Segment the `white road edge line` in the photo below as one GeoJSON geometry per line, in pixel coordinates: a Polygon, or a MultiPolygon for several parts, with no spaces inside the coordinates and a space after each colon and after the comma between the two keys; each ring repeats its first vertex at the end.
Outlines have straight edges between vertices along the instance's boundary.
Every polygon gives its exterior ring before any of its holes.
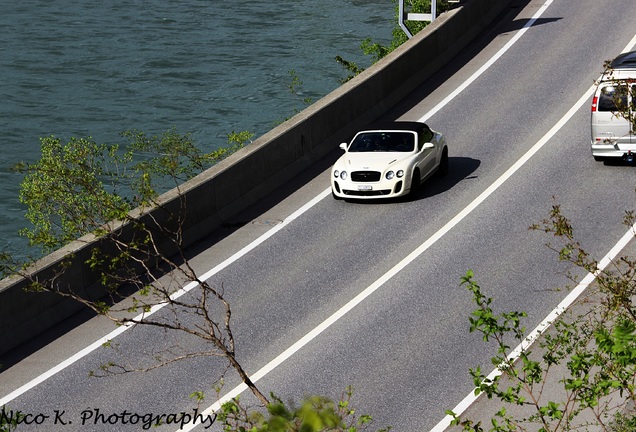
{"type": "Polygon", "coordinates": [[[488,69],[511,47],[520,39],[553,2],[553,0],[547,0],[537,11],[529,21],[487,62],[465,81],[419,120],[419,121],[424,122],[435,114],[459,94],[463,91],[488,69]]]}
{"type": "MultiPolygon", "coordinates": [[[[506,357],[513,362],[539,338],[550,326],[553,322],[559,318],[576,300],[595,279],[599,273],[603,271],[634,236],[636,231],[636,223],[629,228],[629,229],[617,243],[598,264],[598,270],[594,273],[588,273],[582,280],[540,324],[506,357]]],[[[479,397],[473,391],[466,396],[452,411],[458,416],[465,412],[479,397]]],[[[452,421],[452,417],[448,414],[433,428],[429,432],[442,432],[448,428],[452,421]]],[[[498,368],[496,368],[487,376],[486,380],[492,380],[503,372],[498,368]]]]}
{"type": "MultiPolygon", "coordinates": [[[[132,327],[130,324],[121,326],[104,336],[57,365],[0,399],[0,408],[4,405],[28,391],[105,344],[132,327]]],[[[207,272],[200,276],[202,280],[206,280],[236,261],[251,251],[271,237],[330,194],[330,188],[321,193],[290,215],[285,220],[268,231],[241,250],[207,272]]],[[[170,296],[172,299],[176,299],[187,293],[199,285],[195,282],[191,282],[170,296]]],[[[134,318],[136,320],[150,316],[165,307],[168,303],[162,303],[154,306],[146,313],[139,314],[134,318]]]]}
{"type": "MultiPolygon", "coordinates": [[[[548,133],[532,147],[510,168],[465,208],[422,244],[386,273],[315,328],[266,365],[251,376],[253,383],[257,381],[279,365],[360,303],[397,274],[433,245],[474,210],[493,193],[547,143],[588,99],[593,94],[594,86],[584,94],[584,95],[548,133]]],[[[204,415],[210,414],[219,409],[221,405],[248,388],[242,383],[222,397],[214,404],[204,411],[204,415]]],[[[184,427],[183,431],[190,431],[195,425],[184,427]]]]}
{"type": "MultiPolygon", "coordinates": [[[[476,208],[520,168],[559,131],[592,95],[595,87],[591,87],[550,131],[532,147],[510,168],[465,208],[445,225],[405,258],[386,273],[307,334],[251,376],[251,380],[255,383],[281,364],[369,296],[397,274],[434,244],[476,208]]],[[[418,121],[424,122],[458,95],[481,75],[515,43],[536,21],[554,0],[548,0],[543,5],[518,33],[487,62],[483,67],[478,70],[465,82],[469,83],[459,87],[418,121]]],[[[203,412],[204,416],[219,410],[222,404],[237,396],[247,389],[246,385],[242,383],[223,396],[203,412]]],[[[193,423],[185,426],[181,431],[190,431],[197,425],[193,423]]]]}
{"type": "MultiPolygon", "coordinates": [[[[318,326],[250,377],[255,383],[334,323],[403,269],[442,237],[469,214],[482,202],[496,190],[535,154],[574,114],[592,95],[594,88],[593,86],[557,124],[518,161],[468,206],[424,243],[379,279],[318,326]]],[[[131,326],[122,326],[79,352],[59,365],[21,387],[0,400],[0,407],[17,397],[73,363],[125,331],[131,326]]],[[[330,189],[328,188],[276,226],[242,250],[203,275],[201,279],[207,279],[240,258],[271,237],[306,211],[330,194],[330,189]]],[[[553,0],[548,0],[535,15],[496,55],[461,86],[419,120],[424,121],[433,115],[460,93],[510,48],[541,15],[553,0]]],[[[246,390],[247,386],[241,384],[235,388],[206,410],[205,413],[210,413],[219,409],[221,404],[246,390]]],[[[173,296],[177,298],[199,285],[191,282],[173,296]]],[[[145,315],[149,316],[164,307],[165,305],[158,305],[145,315]]],[[[634,235],[629,231],[624,237],[625,243],[634,235]]],[[[190,430],[197,425],[192,424],[181,430],[190,430]]],[[[617,249],[617,254],[624,245],[617,249]]],[[[438,426],[445,422],[445,418],[438,426]]],[[[594,275],[587,284],[593,280],[594,275]]]]}
{"type": "MultiPolygon", "coordinates": [[[[633,224],[626,233],[598,264],[598,270],[594,273],[588,273],[586,276],[565,298],[507,357],[509,360],[514,361],[538,339],[562,313],[566,311],[595,279],[618,254],[636,234],[636,224],[633,224]]],[[[465,412],[478,398],[473,391],[466,396],[452,411],[458,416],[465,412]]],[[[452,417],[448,414],[429,432],[442,432],[448,428],[452,421],[452,417]]],[[[622,53],[632,50],[636,43],[636,34],[623,50],[622,53]]],[[[495,368],[487,377],[490,381],[502,373],[499,368],[495,368]]],[[[594,84],[577,103],[575,107],[583,101],[587,100],[589,93],[595,90],[594,84]]],[[[571,109],[566,116],[572,111],[571,109]]]]}
{"type": "MultiPolygon", "coordinates": [[[[116,329],[52,368],[0,399],[0,407],[23,394],[87,355],[124,332],[132,326],[127,324],[116,329]]],[[[330,189],[328,188],[284,220],[281,224],[277,225],[240,251],[201,276],[204,281],[239,259],[274,235],[287,225],[330,194],[330,189]]],[[[480,69],[470,77],[466,84],[460,86],[452,93],[419,120],[424,121],[430,117],[459,94],[498,59],[503,55],[536,20],[554,0],[548,0],[544,5],[520,31],[480,69]]],[[[177,298],[199,286],[194,282],[187,285],[173,295],[173,298],[177,298]]],[[[135,319],[149,316],[163,308],[166,304],[155,305],[148,313],[138,315],[135,319]]],[[[244,390],[239,391],[235,389],[228,394],[238,394],[244,390]]],[[[222,400],[228,400],[225,396],[222,400]]]]}
{"type": "MultiPolygon", "coordinates": [[[[37,377],[0,399],[0,406],[2,406],[33,388],[116,337],[131,327],[131,325],[119,327],[46,372],[37,377]]],[[[201,276],[202,279],[207,279],[243,256],[271,237],[310,208],[329,195],[330,189],[328,188],[290,216],[282,223],[276,226],[239,252],[201,276]]],[[[429,118],[458,95],[482,74],[514,44],[541,15],[553,0],[548,0],[543,6],[533,17],[502,49],[463,84],[419,120],[424,121],[429,118]]],[[[329,326],[330,324],[318,331],[322,325],[312,331],[254,374],[252,378],[254,382],[261,378],[329,326]]],[[[387,280],[383,276],[381,283],[376,283],[364,291],[324,322],[323,325],[330,319],[338,319],[378,288],[387,280]]],[[[207,412],[213,411],[226,401],[243,392],[247,387],[241,384],[224,396],[215,404],[208,408],[207,412]]],[[[444,235],[440,231],[405,259],[410,262],[444,235]],[[416,256],[412,255],[419,250],[421,250],[416,256]]],[[[176,299],[197,287],[197,283],[190,283],[173,295],[176,299]]],[[[474,209],[476,205],[468,211],[465,210],[448,223],[453,226],[474,209]]],[[[152,308],[145,316],[149,316],[163,308],[166,304],[160,304],[152,308]]],[[[143,314],[136,317],[141,318],[143,314]]]]}

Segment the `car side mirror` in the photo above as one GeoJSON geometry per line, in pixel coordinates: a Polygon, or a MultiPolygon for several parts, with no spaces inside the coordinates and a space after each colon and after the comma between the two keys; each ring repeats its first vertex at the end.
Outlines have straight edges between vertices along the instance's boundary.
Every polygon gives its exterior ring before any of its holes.
{"type": "Polygon", "coordinates": [[[422,151],[426,149],[431,149],[435,147],[431,142],[427,142],[427,143],[422,144],[419,151],[422,151]]]}
{"type": "Polygon", "coordinates": [[[348,143],[344,142],[340,144],[339,147],[341,149],[346,151],[347,145],[347,144],[348,143]]]}

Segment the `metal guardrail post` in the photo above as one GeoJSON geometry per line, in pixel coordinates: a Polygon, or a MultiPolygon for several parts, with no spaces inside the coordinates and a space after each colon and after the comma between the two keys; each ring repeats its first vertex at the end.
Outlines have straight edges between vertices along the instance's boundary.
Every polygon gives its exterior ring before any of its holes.
{"type": "Polygon", "coordinates": [[[404,2],[406,0],[399,0],[399,24],[402,29],[406,34],[409,39],[413,37],[413,35],[408,29],[405,24],[405,20],[418,21],[427,21],[432,22],[436,17],[436,10],[437,6],[436,4],[436,0],[431,1],[431,14],[417,13],[405,13],[404,2]]]}
{"type": "MultiPolygon", "coordinates": [[[[399,24],[402,29],[406,34],[409,39],[413,37],[413,35],[406,26],[405,23],[406,20],[419,21],[427,21],[432,22],[436,19],[437,15],[437,0],[431,0],[431,14],[419,13],[405,13],[404,0],[399,0],[399,24]]],[[[448,3],[459,3],[461,0],[448,0],[448,3]]]]}

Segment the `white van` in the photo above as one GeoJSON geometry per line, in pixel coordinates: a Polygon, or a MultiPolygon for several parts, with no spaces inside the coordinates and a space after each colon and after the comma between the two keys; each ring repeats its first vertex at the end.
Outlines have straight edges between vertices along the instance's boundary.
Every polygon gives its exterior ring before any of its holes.
{"type": "Polygon", "coordinates": [[[591,125],[591,150],[595,160],[603,160],[611,158],[620,158],[632,161],[636,158],[636,135],[634,129],[634,117],[636,113],[636,50],[618,56],[612,61],[608,70],[600,79],[592,102],[591,125]]]}

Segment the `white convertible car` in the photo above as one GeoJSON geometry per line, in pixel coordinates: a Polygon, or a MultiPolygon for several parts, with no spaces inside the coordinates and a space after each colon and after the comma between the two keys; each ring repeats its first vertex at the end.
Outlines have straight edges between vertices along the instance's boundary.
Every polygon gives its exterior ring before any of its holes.
{"type": "Polygon", "coordinates": [[[339,148],[345,150],[345,154],[339,158],[332,168],[331,185],[334,198],[368,199],[379,198],[393,198],[415,193],[420,184],[437,172],[442,175],[448,172],[448,149],[443,135],[431,129],[425,123],[404,121],[372,126],[356,134],[350,144],[342,143],[339,148]]]}

